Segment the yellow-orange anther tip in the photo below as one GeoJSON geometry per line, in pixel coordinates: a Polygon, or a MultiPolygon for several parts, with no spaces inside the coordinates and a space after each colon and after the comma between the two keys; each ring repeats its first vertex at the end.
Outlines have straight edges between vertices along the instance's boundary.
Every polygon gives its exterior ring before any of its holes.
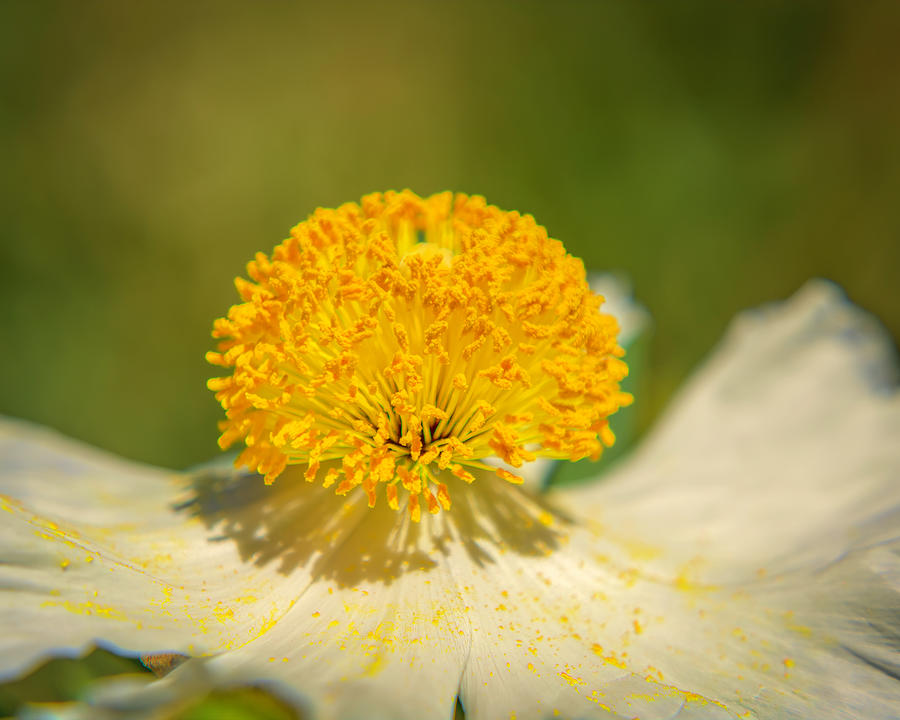
{"type": "Polygon", "coordinates": [[[494,472],[501,478],[512,484],[520,484],[524,483],[524,479],[521,477],[503,468],[499,468],[494,472]]]}

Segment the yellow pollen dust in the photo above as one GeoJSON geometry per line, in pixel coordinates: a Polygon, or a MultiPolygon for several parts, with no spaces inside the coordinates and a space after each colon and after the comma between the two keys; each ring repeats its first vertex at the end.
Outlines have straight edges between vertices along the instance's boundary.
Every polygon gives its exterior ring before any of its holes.
{"type": "Polygon", "coordinates": [[[360,486],[374,507],[381,486],[388,505],[397,510],[403,502],[412,518],[450,508],[450,486],[474,482],[473,469],[487,470],[510,482],[522,482],[516,474],[483,462],[493,455],[514,468],[538,456],[569,459],[594,458],[615,441],[606,418],[632,399],[618,388],[627,371],[614,317],[598,312],[603,298],[589,291],[583,266],[528,215],[501,211],[480,197],[446,192],[425,199],[407,191],[373,194],[335,209],[318,209],[268,256],[259,252],[246,268],[251,280],[235,279],[242,301],[214,324],[213,336],[220,339],[218,351],[206,355],[211,364],[232,369],[231,374],[207,382],[226,412],[219,443],[224,449],[241,440],[245,446],[236,463],[263,474],[269,484],[290,464],[304,465],[306,481],[318,480],[341,496],[360,486]]]}

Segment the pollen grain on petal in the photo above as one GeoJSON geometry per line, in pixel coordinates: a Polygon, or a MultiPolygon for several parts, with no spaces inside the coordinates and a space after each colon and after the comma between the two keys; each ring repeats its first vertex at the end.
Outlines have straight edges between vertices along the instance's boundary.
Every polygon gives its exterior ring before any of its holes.
{"type": "Polygon", "coordinates": [[[345,494],[360,488],[373,507],[380,497],[394,510],[405,506],[413,519],[451,508],[450,491],[474,480],[473,469],[490,469],[509,482],[522,482],[516,474],[484,465],[483,460],[494,455],[515,468],[539,456],[565,459],[596,458],[615,440],[606,418],[632,399],[618,387],[628,371],[616,340],[617,320],[599,311],[603,299],[589,290],[583,265],[529,215],[503,211],[477,196],[443,193],[426,198],[405,191],[376,193],[334,209],[318,209],[269,255],[258,253],[235,284],[242,301],[213,324],[219,346],[206,360],[232,372],[207,383],[225,410],[219,443],[224,448],[242,442],[238,463],[273,481],[290,465],[306,466],[305,478],[345,494]]]}

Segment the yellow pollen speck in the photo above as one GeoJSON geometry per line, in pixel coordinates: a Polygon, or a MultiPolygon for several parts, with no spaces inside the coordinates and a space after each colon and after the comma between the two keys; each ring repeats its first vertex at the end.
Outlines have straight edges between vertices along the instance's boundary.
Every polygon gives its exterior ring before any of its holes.
{"type": "Polygon", "coordinates": [[[788,625],[789,629],[802,635],[808,637],[812,634],[812,630],[809,627],[801,625],[788,625]]]}
{"type": "Polygon", "coordinates": [[[233,609],[220,606],[213,609],[213,613],[219,622],[223,623],[229,620],[233,619],[234,615],[233,609]]]}
{"type": "Polygon", "coordinates": [[[124,621],[130,620],[127,616],[119,610],[113,607],[102,605],[88,601],[78,603],[71,601],[62,601],[48,600],[41,603],[41,607],[61,607],[73,614],[84,615],[94,615],[124,621]]]}
{"type": "Polygon", "coordinates": [[[373,194],[333,210],[318,209],[269,255],[258,253],[236,285],[242,301],[213,325],[220,346],[206,358],[231,373],[208,382],[226,413],[219,442],[224,449],[239,441],[246,447],[236,461],[274,481],[288,465],[305,466],[304,476],[344,495],[360,487],[373,507],[381,493],[391,509],[406,507],[412,519],[450,509],[450,489],[475,480],[472,470],[491,471],[510,483],[523,482],[517,474],[482,462],[493,455],[515,468],[539,456],[574,460],[598,457],[614,440],[606,418],[632,399],[618,387],[627,372],[617,340],[617,320],[598,311],[603,299],[589,291],[583,265],[529,215],[502,211],[480,197],[443,193],[424,199],[407,191],[373,194]]]}
{"type": "Polygon", "coordinates": [[[573,676],[565,672],[560,672],[559,674],[570,686],[575,687],[579,685],[584,685],[586,684],[584,680],[578,677],[573,676]]]}
{"type": "Polygon", "coordinates": [[[592,645],[592,652],[599,657],[606,663],[625,670],[627,666],[622,658],[627,654],[623,653],[621,658],[614,653],[605,653],[603,647],[596,643],[592,645]]]}

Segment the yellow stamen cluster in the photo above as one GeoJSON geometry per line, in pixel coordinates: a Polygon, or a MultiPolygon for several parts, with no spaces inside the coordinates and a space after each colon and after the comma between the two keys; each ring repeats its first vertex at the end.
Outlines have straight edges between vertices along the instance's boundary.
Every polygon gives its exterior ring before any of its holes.
{"type": "Polygon", "coordinates": [[[335,209],[319,209],[268,256],[260,253],[246,267],[252,282],[239,278],[235,282],[243,301],[213,325],[220,351],[208,353],[208,361],[234,371],[208,383],[227,413],[219,443],[224,448],[241,439],[246,445],[237,462],[274,480],[288,464],[305,464],[308,482],[317,478],[343,495],[360,486],[373,507],[381,485],[389,507],[398,509],[402,489],[412,518],[418,521],[422,504],[432,514],[451,506],[447,483],[473,482],[472,468],[488,469],[511,483],[522,481],[515,474],[482,462],[493,455],[515,468],[537,456],[575,459],[596,457],[615,440],[606,418],[632,399],[618,388],[627,371],[616,338],[616,319],[597,311],[603,299],[589,291],[583,266],[528,215],[501,211],[480,197],[446,193],[424,199],[407,190],[373,194],[335,209]]]}

